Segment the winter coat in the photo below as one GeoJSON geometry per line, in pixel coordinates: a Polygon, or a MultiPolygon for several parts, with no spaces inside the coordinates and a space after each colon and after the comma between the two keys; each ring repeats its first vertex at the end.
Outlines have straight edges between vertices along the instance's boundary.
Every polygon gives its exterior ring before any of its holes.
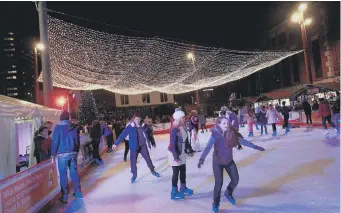
{"type": "Polygon", "coordinates": [[[259,113],[259,117],[258,122],[259,125],[267,125],[267,120],[266,115],[267,111],[262,111],[262,109],[259,113]]]}
{"type": "Polygon", "coordinates": [[[188,144],[188,138],[187,131],[182,127],[176,128],[178,127],[173,127],[170,134],[170,143],[168,147],[168,161],[170,166],[179,166],[185,164],[186,162],[185,145],[187,141],[188,144]],[[179,164],[174,160],[180,160],[179,164]]]}
{"type": "Polygon", "coordinates": [[[41,158],[38,158],[42,161],[49,159],[51,156],[51,150],[52,140],[50,137],[46,138],[43,135],[39,134],[38,135],[34,137],[34,146],[35,144],[34,156],[37,157],[39,156],[41,158]]]}
{"type": "MultiPolygon", "coordinates": [[[[212,134],[200,158],[200,160],[204,161],[206,157],[214,145],[213,159],[213,163],[215,164],[226,165],[230,163],[233,159],[233,147],[227,145],[226,140],[221,132],[214,127],[212,130],[212,134]]],[[[238,139],[234,132],[229,128],[226,134],[230,134],[229,135],[230,140],[238,140],[238,139]]]]}
{"type": "Polygon", "coordinates": [[[321,102],[319,105],[319,112],[320,116],[324,116],[323,117],[331,115],[331,109],[329,104],[328,101],[324,100],[326,101],[321,102]]]}
{"type": "MultiPolygon", "coordinates": [[[[130,122],[127,126],[119,136],[116,140],[114,144],[117,146],[119,145],[122,140],[128,136],[129,136],[129,148],[130,150],[135,152],[137,151],[139,147],[138,138],[138,131],[136,126],[134,122],[130,122]]],[[[145,137],[148,147],[151,148],[151,144],[153,146],[155,146],[155,140],[153,136],[149,130],[148,132],[148,129],[149,127],[143,123],[142,124],[144,137],[145,137]]]]}
{"type": "Polygon", "coordinates": [[[231,111],[227,111],[226,113],[226,117],[227,117],[231,125],[238,131],[239,131],[239,121],[236,114],[235,113],[231,111]]]}
{"type": "Polygon", "coordinates": [[[269,124],[277,123],[277,115],[278,113],[276,109],[268,109],[266,113],[266,117],[268,121],[268,125],[269,124]]]}
{"type": "Polygon", "coordinates": [[[91,127],[90,132],[90,138],[93,140],[97,140],[99,141],[101,137],[102,134],[101,127],[100,123],[99,123],[95,124],[95,125],[91,127]]]}
{"type": "Polygon", "coordinates": [[[198,118],[199,119],[199,123],[200,125],[205,124],[206,124],[206,120],[205,115],[201,114],[200,114],[198,118]]]}
{"type": "Polygon", "coordinates": [[[283,116],[288,115],[289,115],[290,110],[291,111],[289,107],[285,106],[282,106],[281,108],[281,112],[283,116]]]}
{"type": "Polygon", "coordinates": [[[199,121],[198,116],[193,115],[193,117],[192,115],[187,123],[188,132],[189,130],[190,132],[195,129],[197,132],[198,130],[198,123],[199,121]]]}
{"type": "Polygon", "coordinates": [[[107,126],[105,125],[101,125],[101,131],[102,135],[106,137],[112,135],[113,133],[111,129],[107,126]]]}
{"type": "Polygon", "coordinates": [[[303,101],[302,106],[303,110],[306,112],[311,112],[312,110],[312,109],[308,101],[304,100],[306,101],[303,101]]]}
{"type": "Polygon", "coordinates": [[[79,152],[80,146],[80,138],[78,133],[77,135],[77,130],[74,125],[72,125],[70,121],[66,120],[64,120],[55,126],[52,136],[51,156],[55,156],[59,154],[64,154],[68,153],[72,154],[76,154],[79,152]]]}

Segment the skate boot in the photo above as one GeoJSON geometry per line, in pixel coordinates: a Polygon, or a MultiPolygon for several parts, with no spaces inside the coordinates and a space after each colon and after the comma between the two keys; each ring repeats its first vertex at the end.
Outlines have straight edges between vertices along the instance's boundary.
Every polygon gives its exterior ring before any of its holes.
{"type": "Polygon", "coordinates": [[[251,132],[249,132],[248,137],[249,139],[251,136],[251,132]]]}
{"type": "Polygon", "coordinates": [[[155,171],[151,171],[152,175],[156,177],[161,177],[159,173],[155,171]]]}
{"type": "Polygon", "coordinates": [[[171,199],[173,200],[180,199],[184,199],[185,197],[185,195],[181,193],[177,190],[177,187],[172,187],[171,195],[171,199]]]}
{"type": "Polygon", "coordinates": [[[73,196],[77,198],[83,198],[83,196],[81,192],[76,192],[72,194],[74,195],[73,196]]]}
{"type": "Polygon", "coordinates": [[[181,184],[180,189],[179,191],[181,191],[179,192],[185,195],[193,195],[193,190],[186,187],[186,184],[181,184]]]}
{"type": "Polygon", "coordinates": [[[61,203],[66,204],[68,204],[68,201],[67,200],[62,197],[64,196],[61,197],[58,199],[61,203]]]}
{"type": "Polygon", "coordinates": [[[212,209],[214,213],[217,213],[219,210],[219,203],[215,202],[213,202],[212,205],[212,209]]]}
{"type": "Polygon", "coordinates": [[[204,131],[204,130],[202,130],[201,132],[203,135],[204,131]]]}
{"type": "Polygon", "coordinates": [[[285,133],[286,134],[290,132],[290,130],[287,126],[285,133]]]}
{"type": "Polygon", "coordinates": [[[251,137],[255,136],[254,135],[253,131],[252,133],[251,131],[251,137]]]}
{"type": "Polygon", "coordinates": [[[227,191],[225,191],[224,196],[228,199],[231,204],[235,205],[235,200],[231,193],[230,193],[227,191]]]}
{"type": "Polygon", "coordinates": [[[265,131],[265,135],[268,135],[268,133],[266,129],[265,131]]]}
{"type": "Polygon", "coordinates": [[[103,165],[104,163],[102,160],[96,159],[95,160],[98,165],[103,165]]]}
{"type": "Polygon", "coordinates": [[[327,135],[329,134],[329,131],[327,130],[326,129],[324,134],[327,135]]]}
{"type": "Polygon", "coordinates": [[[135,176],[134,176],[131,178],[131,182],[132,184],[136,181],[137,177],[135,176]]]}
{"type": "Polygon", "coordinates": [[[272,136],[277,136],[277,131],[276,130],[274,131],[273,132],[272,136]]]}

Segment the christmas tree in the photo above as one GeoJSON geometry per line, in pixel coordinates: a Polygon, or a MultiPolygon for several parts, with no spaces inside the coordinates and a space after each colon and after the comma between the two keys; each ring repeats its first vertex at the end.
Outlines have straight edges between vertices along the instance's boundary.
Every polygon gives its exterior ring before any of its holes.
{"type": "Polygon", "coordinates": [[[81,101],[79,115],[79,120],[80,124],[84,124],[86,123],[91,124],[92,121],[95,120],[98,113],[95,100],[93,96],[92,91],[81,91],[81,101]]]}

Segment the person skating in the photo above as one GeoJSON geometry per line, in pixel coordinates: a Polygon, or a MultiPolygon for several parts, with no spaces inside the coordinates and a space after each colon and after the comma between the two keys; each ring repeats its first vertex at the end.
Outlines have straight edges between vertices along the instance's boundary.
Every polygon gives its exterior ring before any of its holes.
{"type": "Polygon", "coordinates": [[[129,135],[130,162],[132,175],[133,175],[131,179],[131,183],[135,183],[137,176],[137,160],[139,152],[145,160],[152,174],[157,177],[160,177],[160,174],[156,172],[153,164],[149,154],[148,147],[151,148],[151,146],[156,147],[155,143],[152,142],[156,140],[151,139],[152,135],[148,135],[147,130],[148,126],[141,122],[141,117],[139,113],[135,113],[131,121],[128,125],[120,135],[115,142],[113,146],[114,150],[124,138],[129,135]]]}
{"type": "Polygon", "coordinates": [[[57,156],[58,158],[58,167],[60,178],[61,192],[62,196],[58,199],[63,203],[68,203],[68,191],[69,193],[68,185],[68,181],[67,168],[69,168],[70,174],[71,179],[74,190],[73,196],[80,198],[82,198],[80,180],[77,169],[77,157],[80,147],[80,140],[79,135],[77,132],[76,126],[71,124],[69,120],[69,114],[67,111],[63,111],[60,117],[61,123],[57,124],[53,132],[52,136],[52,140],[51,155],[53,159],[57,156]]]}
{"type": "Polygon", "coordinates": [[[192,110],[190,118],[188,122],[188,123],[187,127],[190,135],[189,139],[192,150],[195,152],[200,150],[200,146],[198,138],[198,133],[199,123],[198,114],[196,110],[192,110]],[[194,145],[194,149],[193,147],[194,145]]]}
{"type": "Polygon", "coordinates": [[[261,128],[261,135],[263,135],[263,128],[266,136],[267,135],[268,135],[267,127],[267,123],[266,112],[265,106],[262,106],[260,111],[259,114],[259,124],[261,128]]]}
{"type": "Polygon", "coordinates": [[[283,126],[285,129],[285,133],[286,135],[289,131],[290,133],[289,125],[289,121],[288,123],[289,117],[290,108],[286,106],[286,102],[284,100],[282,103],[281,112],[283,116],[284,120],[284,122],[283,126]]]}
{"type": "Polygon", "coordinates": [[[205,113],[200,113],[199,118],[198,116],[199,122],[200,127],[201,125],[201,133],[204,133],[204,129],[205,129],[207,133],[206,124],[206,118],[204,114],[205,113]]]}
{"type": "Polygon", "coordinates": [[[93,148],[92,153],[94,160],[94,162],[100,165],[104,164],[104,163],[100,156],[99,151],[99,145],[101,141],[102,132],[101,129],[101,125],[99,121],[98,120],[94,120],[91,127],[90,132],[91,143],[93,148]]]}
{"type": "Polygon", "coordinates": [[[302,107],[304,111],[306,117],[306,121],[307,127],[308,128],[312,126],[312,118],[311,116],[312,112],[312,108],[307,99],[304,99],[303,104],[302,102],[302,107]],[[309,122],[310,120],[310,124],[309,126],[309,122]]]}
{"type": "Polygon", "coordinates": [[[272,126],[273,133],[272,136],[276,136],[277,134],[276,124],[277,120],[277,116],[278,112],[277,111],[272,105],[273,104],[269,104],[268,109],[266,113],[266,117],[268,121],[268,124],[271,124],[272,126]]]}
{"type": "Polygon", "coordinates": [[[188,143],[188,134],[186,129],[184,125],[185,123],[185,113],[181,111],[176,111],[173,115],[173,126],[170,135],[170,143],[168,149],[168,161],[173,170],[172,183],[171,199],[183,199],[185,195],[192,195],[194,191],[186,187],[186,163],[185,144],[188,143]],[[178,180],[180,174],[180,188],[178,191],[178,180]]]}
{"type": "Polygon", "coordinates": [[[113,141],[114,137],[113,139],[113,132],[109,127],[107,123],[103,122],[101,124],[101,131],[103,136],[105,136],[107,144],[108,150],[105,152],[109,153],[113,151],[112,149],[113,141]]]}
{"type": "Polygon", "coordinates": [[[340,116],[340,95],[338,92],[338,95],[336,99],[332,104],[332,108],[331,106],[332,112],[332,121],[334,124],[337,130],[337,133],[340,134],[340,130],[338,124],[339,126],[340,116]]]}
{"type": "Polygon", "coordinates": [[[238,115],[240,126],[240,127],[244,127],[244,111],[243,107],[239,107],[238,115]]]}
{"type": "Polygon", "coordinates": [[[335,132],[338,133],[338,128],[331,120],[332,112],[331,107],[328,102],[328,101],[323,98],[320,99],[319,109],[319,113],[322,118],[322,123],[325,129],[325,134],[329,134],[328,127],[327,129],[326,121],[328,121],[328,122],[331,126],[335,128],[335,132]]]}
{"type": "Polygon", "coordinates": [[[252,109],[249,109],[245,117],[246,117],[246,120],[248,127],[249,134],[248,137],[252,137],[254,136],[253,131],[254,119],[254,115],[252,109]]]}
{"type": "Polygon", "coordinates": [[[198,167],[199,169],[203,165],[206,157],[214,145],[213,162],[213,171],[215,179],[214,194],[212,208],[214,212],[218,212],[220,202],[221,190],[223,183],[223,170],[225,169],[230,176],[231,180],[224,194],[227,199],[233,204],[235,204],[235,200],[232,194],[239,181],[239,176],[236,164],[233,160],[233,156],[232,151],[234,147],[238,147],[238,136],[229,123],[228,119],[225,117],[219,117],[217,120],[215,125],[212,129],[212,135],[209,140],[199,160],[198,167]]]}

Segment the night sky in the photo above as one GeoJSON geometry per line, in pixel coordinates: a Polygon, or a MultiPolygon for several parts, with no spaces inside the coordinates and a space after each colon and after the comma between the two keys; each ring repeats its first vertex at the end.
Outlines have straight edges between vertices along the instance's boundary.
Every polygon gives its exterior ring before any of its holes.
{"type": "MultiPolygon", "coordinates": [[[[48,13],[51,15],[77,24],[112,33],[135,36],[156,36],[178,40],[184,40],[190,43],[220,47],[224,47],[230,49],[261,49],[261,40],[264,34],[265,30],[282,22],[289,17],[290,7],[297,5],[289,2],[272,3],[274,2],[47,2],[47,7],[52,10],[101,22],[120,27],[109,27],[103,24],[96,23],[54,13],[48,13]],[[142,32],[134,32],[126,29],[127,28],[142,32]]],[[[1,26],[5,26],[2,30],[18,30],[24,34],[39,35],[38,20],[37,11],[33,2],[0,2],[1,14],[1,26]]]]}

